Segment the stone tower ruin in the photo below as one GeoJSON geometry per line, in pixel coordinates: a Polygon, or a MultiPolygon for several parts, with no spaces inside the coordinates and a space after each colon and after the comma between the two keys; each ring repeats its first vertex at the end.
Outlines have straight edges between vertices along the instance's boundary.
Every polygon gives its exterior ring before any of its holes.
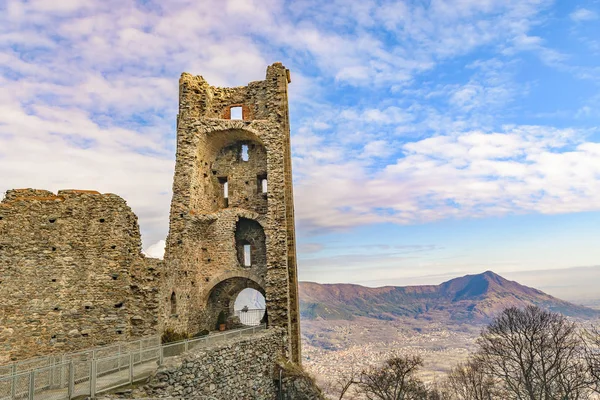
{"type": "Polygon", "coordinates": [[[265,322],[285,333],[283,356],[300,363],[299,318],[287,91],[289,72],[279,62],[267,68],[267,78],[244,87],[228,88],[211,87],[202,77],[183,73],[180,80],[179,111],[177,118],[177,149],[169,232],[164,260],[148,258],[141,251],[141,238],[136,215],[118,195],[85,190],[62,190],[57,193],[36,189],[8,190],[0,205],[0,364],[39,355],[73,351],[160,333],[167,329],[194,334],[204,330],[215,331],[219,315],[231,316],[237,295],[245,288],[258,289],[266,298],[265,322]],[[232,111],[242,111],[237,120],[232,111]]]}
{"type": "Polygon", "coordinates": [[[205,329],[214,331],[219,314],[231,315],[237,295],[245,288],[253,288],[262,293],[266,300],[266,319],[269,325],[285,328],[289,337],[287,353],[292,361],[300,362],[300,346],[297,278],[287,85],[290,81],[289,71],[280,62],[267,67],[266,79],[235,88],[212,87],[201,77],[183,73],[180,79],[179,112],[177,119],[177,150],[169,228],[160,295],[162,328],[193,333],[205,329]],[[241,118],[232,118],[236,111],[241,111],[241,118]]]}

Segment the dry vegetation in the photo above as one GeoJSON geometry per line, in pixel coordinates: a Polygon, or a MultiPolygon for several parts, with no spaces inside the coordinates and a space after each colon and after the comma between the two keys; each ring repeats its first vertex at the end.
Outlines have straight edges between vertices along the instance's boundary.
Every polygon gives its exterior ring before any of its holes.
{"type": "MultiPolygon", "coordinates": [[[[366,318],[358,318],[352,321],[303,321],[303,352],[305,368],[313,374],[331,398],[339,399],[340,393],[344,392],[344,399],[361,399],[366,397],[358,393],[359,385],[348,385],[349,380],[357,380],[362,371],[381,366],[384,361],[397,357],[418,357],[423,360],[423,365],[414,371],[414,375],[427,386],[433,385],[439,387],[443,384],[447,391],[451,382],[464,384],[464,379],[476,377],[481,371],[478,362],[468,356],[482,350],[483,344],[482,339],[476,340],[480,335],[484,326],[474,326],[413,319],[402,319],[391,321],[384,321],[366,318]]],[[[581,321],[575,326],[572,321],[548,312],[558,320],[553,321],[566,328],[562,332],[564,338],[568,338],[573,343],[582,343],[576,333],[589,331],[593,334],[585,336],[588,352],[577,356],[578,362],[569,367],[581,377],[582,356],[588,355],[588,365],[594,365],[592,361],[599,362],[596,355],[600,346],[600,337],[597,331],[590,330],[590,322],[585,323],[581,321]]],[[[586,370],[586,374],[591,373],[592,380],[573,382],[574,388],[568,390],[582,390],[584,394],[577,393],[579,399],[593,398],[592,391],[598,389],[599,376],[592,376],[600,370],[596,365],[593,370],[586,370]]],[[[442,397],[450,399],[477,399],[477,397],[442,397]]],[[[504,394],[491,399],[512,398],[504,394]]],[[[483,333],[490,332],[488,327],[483,333]]],[[[546,332],[545,328],[539,332],[546,332]]]]}

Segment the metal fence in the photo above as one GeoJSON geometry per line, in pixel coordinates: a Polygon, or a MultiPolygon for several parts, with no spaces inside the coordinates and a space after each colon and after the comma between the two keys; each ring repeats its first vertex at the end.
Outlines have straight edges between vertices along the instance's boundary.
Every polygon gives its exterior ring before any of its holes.
{"type": "Polygon", "coordinates": [[[68,353],[60,355],[52,355],[34,358],[21,361],[6,365],[0,365],[0,377],[36,369],[55,366],[59,364],[63,364],[72,361],[83,361],[106,356],[118,355],[132,351],[155,347],[160,345],[160,335],[155,335],[129,342],[121,342],[76,352],[68,353]]]}
{"type": "Polygon", "coordinates": [[[119,354],[95,350],[65,355],[70,357],[68,361],[45,366],[0,377],[0,400],[17,399],[40,400],[62,400],[82,396],[90,396],[136,382],[151,375],[166,358],[179,355],[190,350],[229,341],[231,338],[253,334],[259,330],[265,329],[265,325],[251,327],[210,334],[205,336],[167,344],[144,347],[138,343],[119,354]]]}
{"type": "Polygon", "coordinates": [[[240,321],[243,325],[250,326],[256,326],[260,325],[263,318],[265,314],[266,309],[242,309],[235,312],[235,316],[239,317],[240,321]]]}

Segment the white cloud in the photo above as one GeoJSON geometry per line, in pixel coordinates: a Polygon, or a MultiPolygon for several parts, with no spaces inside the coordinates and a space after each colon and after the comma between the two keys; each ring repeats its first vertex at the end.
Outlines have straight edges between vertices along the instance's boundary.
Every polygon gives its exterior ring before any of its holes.
{"type": "Polygon", "coordinates": [[[394,152],[393,148],[391,148],[389,143],[383,140],[376,140],[370,142],[365,145],[361,157],[366,158],[382,158],[390,156],[394,152]]]}
{"type": "Polygon", "coordinates": [[[572,20],[577,22],[590,21],[598,19],[598,13],[594,11],[584,8],[579,8],[570,14],[570,17],[572,20]]]}
{"type": "MultiPolygon", "coordinates": [[[[202,74],[212,85],[235,86],[263,78],[266,64],[279,59],[292,69],[292,106],[305,108],[294,129],[294,169],[299,223],[313,227],[336,227],[383,221],[409,222],[454,216],[523,210],[567,209],[569,205],[542,195],[538,205],[526,200],[527,186],[503,180],[528,178],[527,184],[545,186],[551,173],[566,198],[575,194],[548,162],[584,162],[590,149],[575,148],[575,160],[568,160],[546,136],[530,140],[519,129],[532,133],[533,127],[521,127],[485,137],[474,130],[489,128],[489,114],[516,96],[517,89],[503,72],[507,61],[476,62],[466,70],[470,77],[460,83],[420,86],[411,103],[373,104],[367,96],[354,106],[333,107],[328,99],[331,82],[358,86],[362,90],[393,88],[396,94],[415,89],[409,85],[422,72],[431,70],[439,63],[485,46],[502,48],[506,42],[516,51],[553,52],[529,31],[539,22],[539,12],[551,2],[545,0],[398,2],[389,0],[352,2],[258,0],[142,2],[130,0],[85,1],[71,0],[58,2],[8,0],[0,21],[0,165],[0,190],[26,186],[52,189],[87,188],[116,193],[125,198],[139,216],[145,243],[153,243],[166,235],[175,146],[174,134],[177,109],[177,78],[182,71],[202,74]],[[451,112],[429,105],[429,98],[451,105],[451,112]],[[503,204],[484,206],[496,192],[502,194],[503,204]],[[399,156],[397,163],[386,166],[382,159],[399,156]],[[517,154],[520,160],[498,160],[517,154]],[[451,188],[454,178],[463,188],[451,188]],[[446,201],[461,204],[461,208],[446,205],[446,201]],[[477,167],[489,175],[477,175],[477,167]],[[414,140],[410,145],[397,138],[414,140]]],[[[589,203],[577,199],[570,205],[573,210],[590,208],[589,203]]],[[[554,135],[568,132],[549,128],[554,135]]],[[[575,147],[573,140],[561,141],[575,147]]]]}
{"type": "Polygon", "coordinates": [[[151,245],[143,251],[143,255],[144,254],[149,257],[154,258],[163,259],[165,251],[166,244],[165,240],[159,240],[159,241],[151,245]]]}
{"type": "Polygon", "coordinates": [[[403,156],[380,171],[372,172],[369,164],[361,164],[354,160],[334,164],[305,158],[304,170],[312,170],[296,185],[297,207],[300,226],[307,229],[319,230],[325,228],[336,229],[377,222],[418,223],[452,217],[468,218],[520,213],[557,213],[598,210],[596,199],[600,196],[600,144],[585,141],[587,132],[538,126],[511,126],[500,132],[471,131],[435,136],[402,145],[403,156]],[[320,196],[309,196],[317,191],[320,196]]]}

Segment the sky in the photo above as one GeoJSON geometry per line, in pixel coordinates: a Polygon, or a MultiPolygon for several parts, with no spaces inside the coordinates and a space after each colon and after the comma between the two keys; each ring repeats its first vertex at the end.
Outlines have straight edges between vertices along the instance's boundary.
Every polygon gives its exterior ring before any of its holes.
{"type": "Polygon", "coordinates": [[[203,76],[214,86],[237,86],[264,79],[266,66],[278,60],[291,70],[290,111],[300,279],[325,283],[348,282],[372,286],[440,282],[452,277],[489,270],[545,288],[569,285],[567,277],[578,275],[579,283],[599,274],[600,258],[600,0],[362,0],[358,1],[280,0],[0,0],[0,193],[12,188],[89,189],[120,194],[138,215],[145,251],[156,256],[167,233],[175,148],[178,78],[183,71],[203,76]]]}

